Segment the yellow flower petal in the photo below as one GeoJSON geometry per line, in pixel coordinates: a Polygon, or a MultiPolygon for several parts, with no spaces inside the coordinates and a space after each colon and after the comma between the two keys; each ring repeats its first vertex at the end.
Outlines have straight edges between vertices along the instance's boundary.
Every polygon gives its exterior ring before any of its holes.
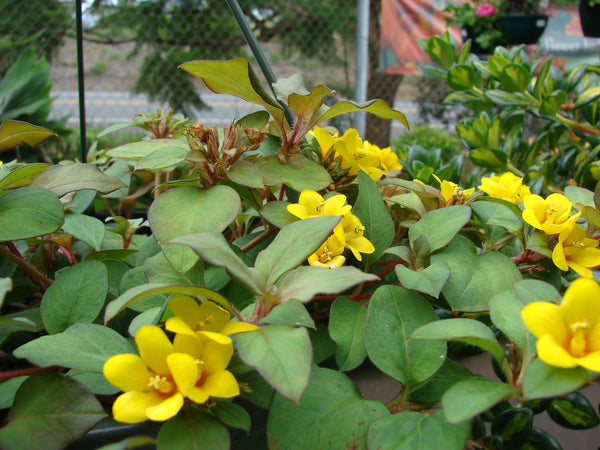
{"type": "Polygon", "coordinates": [[[225,398],[230,398],[239,395],[239,385],[232,373],[226,370],[224,370],[213,373],[208,376],[202,385],[202,389],[212,397],[225,398]]]}
{"type": "Polygon", "coordinates": [[[186,397],[195,385],[199,377],[197,359],[188,354],[182,353],[173,353],[167,357],[167,362],[171,371],[171,373],[179,391],[186,397]]]}
{"type": "Polygon", "coordinates": [[[559,345],[563,345],[566,341],[568,332],[561,310],[560,306],[553,303],[545,302],[534,302],[525,306],[521,312],[524,323],[531,333],[535,335],[538,339],[547,334],[551,334],[559,345]]]}
{"type": "Polygon", "coordinates": [[[309,217],[309,215],[305,207],[299,204],[288,204],[286,208],[289,213],[301,219],[305,219],[309,217]]]}
{"type": "Polygon", "coordinates": [[[200,306],[192,297],[185,295],[174,295],[169,299],[168,306],[175,316],[177,316],[184,320],[189,324],[190,328],[193,328],[195,323],[201,319],[200,306]]]}
{"type": "Polygon", "coordinates": [[[322,209],[324,206],[325,202],[323,198],[320,194],[313,190],[305,189],[301,193],[299,197],[299,204],[303,206],[309,216],[315,216],[322,215],[322,209]]]}
{"type": "Polygon", "coordinates": [[[165,421],[175,416],[179,411],[183,405],[184,401],[184,396],[178,392],[167,398],[157,405],[151,406],[146,409],[146,414],[149,419],[153,421],[165,421]]]}
{"type": "Polygon", "coordinates": [[[173,352],[173,346],[163,331],[159,327],[152,325],[143,325],[138,331],[135,337],[135,341],[137,345],[142,359],[148,367],[158,374],[165,375],[170,373],[166,361],[167,356],[173,352]]]}
{"type": "Polygon", "coordinates": [[[587,322],[590,327],[594,327],[600,323],[600,287],[594,280],[587,278],[577,278],[569,287],[566,291],[560,306],[561,311],[567,324],[580,323],[587,322]]]}
{"type": "Polygon", "coordinates": [[[576,367],[577,363],[574,357],[560,345],[556,341],[552,335],[546,334],[539,338],[536,345],[537,354],[540,359],[550,365],[558,367],[569,368],[576,367]]]}
{"type": "Polygon", "coordinates": [[[114,402],[112,410],[114,419],[119,422],[132,424],[146,421],[148,418],[146,412],[148,408],[161,403],[163,399],[161,396],[153,392],[144,392],[130,391],[119,396],[114,402]]]}
{"type": "Polygon", "coordinates": [[[569,269],[566,258],[563,245],[560,241],[559,241],[552,251],[552,260],[555,265],[560,269],[564,271],[568,271],[569,269]]]}
{"type": "Polygon", "coordinates": [[[231,316],[229,312],[222,308],[212,301],[204,301],[200,306],[200,316],[199,323],[196,324],[196,330],[219,332],[225,325],[229,321],[231,316]]]}
{"type": "Polygon", "coordinates": [[[148,369],[145,362],[137,355],[133,354],[119,354],[109,358],[105,363],[103,367],[103,373],[106,379],[113,385],[123,391],[148,391],[148,379],[153,375],[148,369]]]}
{"type": "Polygon", "coordinates": [[[239,333],[247,332],[257,330],[258,328],[256,325],[245,322],[234,320],[229,320],[221,330],[221,333],[228,335],[239,333]]]}
{"type": "Polygon", "coordinates": [[[596,351],[583,356],[585,357],[576,358],[575,360],[578,365],[595,372],[600,372],[600,351],[596,351]]]}
{"type": "Polygon", "coordinates": [[[205,371],[213,373],[223,370],[228,366],[233,354],[233,343],[223,344],[212,341],[207,341],[201,358],[206,364],[205,371]]]}
{"type": "Polygon", "coordinates": [[[173,344],[174,352],[181,353],[189,354],[195,358],[201,358],[204,350],[205,343],[207,339],[202,337],[200,333],[195,333],[192,335],[180,334],[176,334],[174,340],[173,344]]]}
{"type": "Polygon", "coordinates": [[[200,331],[198,333],[199,337],[200,336],[216,342],[222,344],[228,344],[232,343],[232,341],[230,337],[225,334],[220,332],[200,331]]]}
{"type": "Polygon", "coordinates": [[[187,321],[181,317],[177,316],[168,319],[165,323],[165,328],[169,331],[175,333],[193,335],[195,334],[195,331],[191,328],[187,321]]]}

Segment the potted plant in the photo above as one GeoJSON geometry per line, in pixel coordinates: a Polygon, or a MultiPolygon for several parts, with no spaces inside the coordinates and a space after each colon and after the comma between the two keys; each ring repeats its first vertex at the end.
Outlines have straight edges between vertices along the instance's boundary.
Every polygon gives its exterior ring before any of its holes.
{"type": "Polygon", "coordinates": [[[540,0],[503,0],[499,6],[501,13],[500,17],[501,21],[501,27],[505,37],[512,44],[535,44],[543,33],[547,25],[549,16],[540,11],[540,0]]]}
{"type": "Polygon", "coordinates": [[[471,39],[471,49],[474,54],[488,54],[492,52],[495,47],[506,44],[501,28],[500,12],[497,6],[492,2],[487,2],[479,0],[475,0],[472,4],[464,2],[456,4],[450,4],[444,9],[447,26],[460,27],[464,41],[471,39]]]}
{"type": "Polygon", "coordinates": [[[600,37],[600,0],[581,0],[579,6],[581,25],[584,36],[591,37],[600,37]]]}

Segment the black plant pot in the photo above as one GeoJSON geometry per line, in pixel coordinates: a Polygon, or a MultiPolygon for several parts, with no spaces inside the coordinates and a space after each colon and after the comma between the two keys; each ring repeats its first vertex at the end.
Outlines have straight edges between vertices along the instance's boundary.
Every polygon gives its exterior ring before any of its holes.
{"type": "Polygon", "coordinates": [[[547,25],[549,16],[544,14],[516,14],[505,14],[501,15],[501,20],[502,30],[506,39],[513,44],[536,44],[543,33],[547,25]]]}
{"type": "Polygon", "coordinates": [[[487,55],[491,53],[491,50],[483,48],[482,46],[478,44],[476,40],[477,36],[473,30],[470,26],[466,26],[461,30],[461,34],[463,38],[463,41],[471,40],[471,45],[470,52],[477,55],[487,55]]]}
{"type": "Polygon", "coordinates": [[[596,4],[590,7],[588,0],[581,0],[579,7],[581,24],[583,35],[587,37],[600,37],[600,4],[596,4]]]}

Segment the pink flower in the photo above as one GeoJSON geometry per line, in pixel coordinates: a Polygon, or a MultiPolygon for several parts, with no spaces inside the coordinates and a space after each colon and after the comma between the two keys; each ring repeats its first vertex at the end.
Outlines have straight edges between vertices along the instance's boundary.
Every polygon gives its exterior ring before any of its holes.
{"type": "Polygon", "coordinates": [[[476,17],[487,17],[491,16],[497,12],[495,11],[497,11],[495,6],[489,3],[482,3],[477,9],[475,13],[476,17]]]}

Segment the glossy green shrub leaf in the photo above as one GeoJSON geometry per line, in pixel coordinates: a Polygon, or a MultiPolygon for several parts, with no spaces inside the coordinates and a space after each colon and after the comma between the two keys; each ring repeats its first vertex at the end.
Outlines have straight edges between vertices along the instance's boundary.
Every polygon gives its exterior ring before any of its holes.
{"type": "Polygon", "coordinates": [[[45,189],[33,187],[22,187],[16,189],[0,193],[0,229],[0,241],[20,240],[52,233],[56,231],[64,222],[64,211],[62,205],[55,194],[45,189]]]}
{"type": "Polygon", "coordinates": [[[332,339],[337,344],[335,357],[340,371],[345,371],[353,369],[359,366],[365,359],[367,355],[363,339],[363,333],[366,322],[367,314],[367,307],[344,297],[338,297],[331,306],[329,324],[329,333],[332,339]]]}
{"type": "Polygon", "coordinates": [[[307,330],[303,327],[298,328],[282,325],[264,325],[258,330],[250,332],[237,334],[235,337],[240,357],[245,364],[256,369],[265,379],[280,395],[293,401],[298,402],[307,386],[310,378],[312,359],[312,349],[307,330]]]}
{"type": "Polygon", "coordinates": [[[86,371],[97,372],[102,372],[102,368],[106,360],[111,356],[122,353],[134,353],[133,349],[127,340],[115,331],[105,326],[94,324],[75,324],[63,332],[57,334],[39,337],[17,348],[14,352],[15,356],[26,359],[37,366],[44,367],[55,365],[86,371]]]}
{"type": "Polygon", "coordinates": [[[491,431],[493,435],[498,436],[503,439],[503,445],[505,449],[521,449],[523,444],[528,440],[532,429],[533,421],[533,414],[531,410],[527,408],[512,408],[498,414],[492,422],[491,431]]]}
{"type": "Polygon", "coordinates": [[[157,437],[157,450],[199,450],[203,449],[228,450],[230,447],[230,437],[227,428],[217,419],[200,410],[187,407],[181,410],[175,417],[167,421],[161,428],[157,437]]]}
{"type": "Polygon", "coordinates": [[[508,384],[480,379],[470,379],[458,382],[447,391],[442,398],[442,404],[444,415],[449,422],[455,424],[468,420],[477,415],[485,411],[501,401],[515,394],[515,389],[508,384]]]}
{"type": "Polygon", "coordinates": [[[521,450],[537,450],[541,449],[548,450],[563,450],[563,448],[557,440],[551,435],[547,432],[539,428],[533,427],[530,433],[528,441],[521,447],[521,450]]]}
{"type": "Polygon", "coordinates": [[[500,76],[501,85],[503,89],[509,92],[525,92],[529,84],[531,77],[530,72],[524,65],[512,63],[505,66],[500,76]]]}
{"type": "Polygon", "coordinates": [[[546,87],[548,78],[552,66],[552,62],[549,58],[543,65],[539,71],[536,79],[535,80],[534,91],[534,95],[538,100],[542,100],[543,95],[546,91],[546,87]]]}
{"type": "Polygon", "coordinates": [[[366,271],[375,262],[380,258],[383,253],[392,243],[395,233],[394,223],[384,202],[378,186],[364,171],[360,171],[357,176],[359,184],[359,194],[355,205],[352,212],[358,217],[365,228],[363,235],[372,243],[375,248],[373,253],[363,255],[363,265],[366,271]]]}
{"type": "Polygon", "coordinates": [[[289,158],[287,164],[282,164],[277,155],[264,156],[256,162],[256,165],[262,173],[265,186],[275,186],[284,184],[299,192],[305,189],[321,190],[329,186],[332,182],[330,175],[323,167],[300,155],[289,158]]]}
{"type": "Polygon", "coordinates": [[[315,366],[308,387],[298,404],[277,395],[273,401],[267,424],[267,434],[270,448],[297,450],[325,448],[351,448],[367,450],[366,438],[369,425],[375,419],[390,416],[387,410],[380,401],[364,400],[355,384],[343,374],[336,371],[315,366]]]}
{"type": "Polygon", "coordinates": [[[377,281],[379,277],[361,271],[355,267],[350,266],[346,266],[334,269],[328,269],[319,267],[307,266],[302,266],[288,273],[279,284],[279,301],[284,302],[292,299],[304,302],[308,302],[317,294],[337,294],[361,283],[377,281]]]}
{"type": "Polygon", "coordinates": [[[423,234],[429,245],[429,251],[433,252],[447,245],[457,234],[469,220],[471,216],[471,210],[468,206],[462,205],[458,205],[436,209],[428,212],[417,222],[412,225],[409,229],[408,234],[411,245],[416,238],[423,234]]]}
{"type": "Polygon", "coordinates": [[[70,326],[77,323],[93,323],[103,309],[108,291],[108,274],[106,266],[98,261],[85,261],[61,270],[53,283],[48,288],[44,294],[41,304],[41,313],[44,326],[50,334],[62,332],[70,326]]]}
{"type": "Polygon", "coordinates": [[[395,265],[395,272],[402,286],[407,289],[413,290],[430,295],[435,298],[439,298],[439,295],[444,285],[450,276],[450,270],[446,263],[440,262],[431,265],[420,271],[415,271],[401,265],[395,265]]]}
{"type": "Polygon", "coordinates": [[[553,116],[559,112],[562,105],[567,102],[568,98],[567,92],[563,91],[557,91],[544,98],[539,108],[540,114],[553,116]]]}
{"type": "Polygon", "coordinates": [[[547,413],[554,422],[565,428],[580,430],[594,428],[600,424],[600,419],[595,409],[584,395],[579,392],[575,392],[565,397],[555,398],[547,409],[547,413]]]}
{"type": "Polygon", "coordinates": [[[459,64],[452,67],[448,72],[447,81],[449,86],[453,89],[460,91],[464,90],[468,90],[472,88],[475,82],[475,71],[471,65],[467,64],[459,64]]]}
{"type": "Polygon", "coordinates": [[[80,384],[69,378],[52,372],[43,372],[31,376],[21,385],[15,396],[13,407],[11,408],[6,426],[0,429],[0,445],[4,450],[23,449],[24,445],[30,450],[44,450],[61,449],[82,436],[106,415],[102,406],[95,397],[80,384]]]}
{"type": "Polygon", "coordinates": [[[406,387],[415,385],[427,379],[439,369],[443,362],[446,352],[446,346],[444,342],[434,342],[406,338],[419,326],[439,320],[437,316],[429,304],[421,295],[397,286],[382,286],[375,291],[369,303],[367,321],[364,333],[365,348],[370,359],[380,370],[401,383],[406,387]]]}
{"type": "Polygon", "coordinates": [[[34,147],[43,142],[50,137],[55,136],[57,134],[48,129],[25,122],[14,120],[3,120],[0,126],[0,152],[12,149],[24,143],[26,143],[34,147]]]}
{"type": "Polygon", "coordinates": [[[101,248],[106,231],[104,225],[100,220],[93,217],[82,214],[69,214],[65,216],[65,220],[63,226],[63,231],[72,235],[76,238],[84,242],[98,252],[101,248]]]}
{"type": "Polygon", "coordinates": [[[477,346],[490,353],[497,361],[501,361],[504,357],[504,349],[498,342],[494,334],[490,328],[477,320],[465,318],[452,318],[429,323],[418,328],[409,335],[410,339],[449,340],[455,340],[477,346]]]}
{"type": "Polygon", "coordinates": [[[455,425],[448,423],[445,419],[441,411],[431,415],[410,411],[406,411],[376,420],[370,424],[367,441],[369,448],[403,450],[427,450],[431,449],[460,450],[464,448],[469,436],[470,426],[468,422],[455,425]]]}
{"type": "Polygon", "coordinates": [[[600,97],[600,86],[594,86],[585,90],[580,94],[576,98],[574,102],[575,104],[575,109],[581,108],[587,104],[592,102],[600,97]]]}
{"type": "Polygon", "coordinates": [[[451,269],[451,275],[441,291],[454,311],[488,311],[488,301],[496,294],[512,287],[517,281],[521,280],[521,274],[510,259],[503,254],[495,251],[489,251],[481,255],[477,255],[477,247],[465,238],[458,236],[446,247],[433,254],[431,260],[433,264],[439,261],[445,261],[451,269]]]}
{"type": "Polygon", "coordinates": [[[438,36],[434,36],[426,41],[426,49],[428,54],[435,63],[446,69],[450,68],[454,62],[455,56],[455,52],[449,42],[438,36]]]}
{"type": "Polygon", "coordinates": [[[540,360],[536,359],[527,366],[523,379],[523,393],[526,397],[531,399],[551,397],[568,393],[577,389],[587,382],[588,378],[588,373],[583,367],[567,368],[563,368],[551,366],[540,360]]]}
{"type": "Polygon", "coordinates": [[[523,106],[531,106],[532,102],[527,96],[520,92],[509,92],[498,89],[493,89],[486,92],[486,96],[496,104],[500,106],[512,106],[516,107],[523,106]]]}
{"type": "Polygon", "coordinates": [[[18,167],[10,172],[0,180],[0,189],[8,189],[25,186],[30,184],[42,171],[47,169],[51,165],[43,163],[33,163],[18,167]]]}
{"type": "Polygon", "coordinates": [[[92,164],[77,163],[70,165],[56,165],[52,166],[40,173],[31,184],[31,186],[43,187],[53,192],[59,197],[71,192],[83,190],[93,190],[103,194],[107,194],[122,188],[128,187],[118,178],[104,174],[96,165],[92,164]]]}
{"type": "Polygon", "coordinates": [[[126,160],[132,160],[136,161],[155,153],[159,154],[161,152],[171,153],[173,151],[183,156],[191,150],[184,140],[176,139],[154,139],[152,140],[145,140],[128,143],[111,149],[106,152],[107,156],[114,158],[118,158],[126,160]]]}
{"type": "Polygon", "coordinates": [[[259,253],[255,262],[255,267],[264,277],[268,286],[275,284],[283,274],[300,265],[324,243],[340,220],[342,216],[323,216],[296,221],[282,228],[268,247],[259,253]]]}
{"type": "Polygon", "coordinates": [[[486,149],[475,149],[469,153],[469,157],[473,163],[478,166],[483,167],[494,170],[502,170],[506,168],[507,164],[507,155],[501,150],[488,148],[486,149]]]}

